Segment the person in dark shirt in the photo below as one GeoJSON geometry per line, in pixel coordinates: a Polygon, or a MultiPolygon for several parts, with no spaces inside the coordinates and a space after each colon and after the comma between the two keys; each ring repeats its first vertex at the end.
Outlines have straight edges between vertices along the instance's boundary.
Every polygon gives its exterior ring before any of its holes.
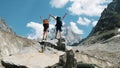
{"type": "Polygon", "coordinates": [[[58,16],[55,18],[56,17],[50,14],[51,17],[56,20],[56,26],[55,24],[56,29],[55,38],[57,39],[58,30],[59,32],[60,38],[62,38],[62,33],[61,35],[62,29],[62,27],[61,29],[62,25],[62,20],[66,17],[67,13],[65,13],[65,14],[62,18],[58,16]]]}

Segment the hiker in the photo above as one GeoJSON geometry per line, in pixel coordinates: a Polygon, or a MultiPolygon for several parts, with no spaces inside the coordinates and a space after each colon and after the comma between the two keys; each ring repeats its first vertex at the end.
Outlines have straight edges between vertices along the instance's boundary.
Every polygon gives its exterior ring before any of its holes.
{"type": "Polygon", "coordinates": [[[48,19],[44,19],[40,16],[41,21],[42,19],[44,29],[43,30],[43,36],[42,40],[46,40],[48,36],[48,34],[49,22],[50,17],[49,15],[48,19]]]}
{"type": "Polygon", "coordinates": [[[56,26],[55,24],[56,29],[55,38],[57,39],[58,30],[59,32],[60,38],[62,38],[62,33],[61,35],[62,30],[61,26],[62,28],[62,21],[65,17],[67,14],[66,12],[65,14],[62,18],[61,20],[61,17],[57,16],[56,18],[52,15],[50,14],[51,17],[56,20],[56,26]]]}

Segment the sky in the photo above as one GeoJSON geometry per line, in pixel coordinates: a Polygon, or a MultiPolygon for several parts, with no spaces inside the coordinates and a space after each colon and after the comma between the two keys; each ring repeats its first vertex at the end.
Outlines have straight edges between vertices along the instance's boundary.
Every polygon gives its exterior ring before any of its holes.
{"type": "MultiPolygon", "coordinates": [[[[13,30],[17,35],[26,37],[31,38],[36,38],[40,36],[42,36],[43,28],[41,19],[38,17],[42,16],[44,18],[48,18],[49,14],[51,14],[55,16],[60,16],[62,17],[66,12],[67,14],[67,15],[63,21],[66,24],[63,26],[70,26],[74,33],[78,34],[82,37],[84,38],[88,36],[92,29],[97,23],[101,15],[101,13],[107,6],[112,0],[0,0],[0,17],[2,17],[13,30]]],[[[51,17],[50,20],[50,29],[55,27],[55,22],[51,17]]]]}

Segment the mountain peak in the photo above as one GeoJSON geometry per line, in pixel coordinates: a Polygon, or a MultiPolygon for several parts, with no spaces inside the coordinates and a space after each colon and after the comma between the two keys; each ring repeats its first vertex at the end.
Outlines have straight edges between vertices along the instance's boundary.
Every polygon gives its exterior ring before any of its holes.
{"type": "Polygon", "coordinates": [[[5,30],[3,31],[9,32],[13,34],[14,34],[13,30],[8,26],[3,18],[0,18],[0,30],[5,30]]]}
{"type": "Polygon", "coordinates": [[[101,16],[97,24],[93,29],[89,36],[88,35],[89,40],[91,38],[93,42],[98,42],[106,40],[112,37],[117,35],[118,33],[119,35],[119,31],[118,31],[120,27],[120,0],[112,0],[114,1],[110,3],[107,8],[105,8],[101,15],[101,16]]]}
{"type": "MultiPolygon", "coordinates": [[[[82,40],[82,36],[81,38],[80,35],[73,32],[71,28],[72,27],[66,26],[61,29],[63,29],[62,33],[62,37],[66,39],[67,43],[67,45],[72,45],[76,43],[78,43],[82,40]]],[[[55,34],[55,28],[48,30],[50,31],[49,34],[48,38],[51,39],[49,38],[54,38],[55,34]]]]}
{"type": "Polygon", "coordinates": [[[98,23],[93,30],[93,34],[97,33],[100,32],[98,33],[105,31],[112,30],[120,27],[120,21],[119,23],[120,19],[120,1],[119,0],[115,0],[109,4],[107,8],[103,11],[99,20],[98,23]]]}

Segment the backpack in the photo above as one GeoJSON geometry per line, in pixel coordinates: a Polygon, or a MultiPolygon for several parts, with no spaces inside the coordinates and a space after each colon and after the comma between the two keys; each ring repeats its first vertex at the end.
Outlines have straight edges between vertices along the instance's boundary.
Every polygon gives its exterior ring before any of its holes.
{"type": "Polygon", "coordinates": [[[61,27],[62,26],[62,22],[61,17],[57,17],[56,19],[57,21],[56,25],[57,27],[61,27]]]}
{"type": "Polygon", "coordinates": [[[43,24],[49,24],[49,23],[48,19],[44,19],[43,22],[43,24]]]}

